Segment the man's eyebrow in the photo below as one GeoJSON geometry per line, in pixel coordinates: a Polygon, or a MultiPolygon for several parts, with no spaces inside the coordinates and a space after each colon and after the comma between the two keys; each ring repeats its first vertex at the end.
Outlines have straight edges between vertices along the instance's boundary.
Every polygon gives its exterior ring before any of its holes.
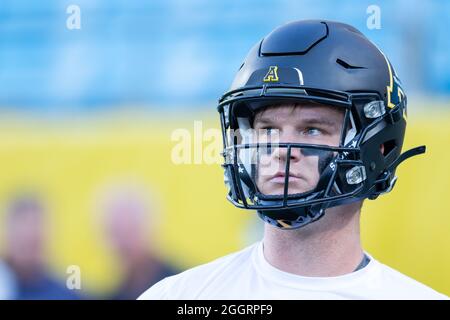
{"type": "Polygon", "coordinates": [[[273,121],[273,119],[268,117],[259,117],[254,120],[254,123],[258,123],[271,124],[273,121]]]}
{"type": "MultiPolygon", "coordinates": [[[[332,127],[336,127],[337,123],[336,122],[329,119],[323,117],[319,118],[303,118],[300,120],[302,124],[313,125],[326,125],[332,127]]],[[[273,124],[275,119],[268,117],[263,117],[255,119],[255,123],[262,124],[273,124]]]]}
{"type": "Polygon", "coordinates": [[[336,122],[326,118],[303,118],[301,123],[305,123],[311,125],[313,124],[318,125],[326,125],[331,127],[335,127],[337,124],[336,122]]]}

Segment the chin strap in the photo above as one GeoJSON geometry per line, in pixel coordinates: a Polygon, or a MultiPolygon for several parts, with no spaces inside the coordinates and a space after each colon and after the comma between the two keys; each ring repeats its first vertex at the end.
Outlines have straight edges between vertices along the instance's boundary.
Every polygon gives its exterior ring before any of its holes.
{"type": "Polygon", "coordinates": [[[391,179],[391,174],[396,168],[400,164],[407,159],[414,156],[425,153],[427,147],[423,145],[409,150],[403,153],[382,173],[382,177],[375,182],[377,192],[376,190],[372,195],[367,198],[371,200],[376,199],[379,195],[390,192],[394,186],[397,180],[396,176],[391,179]]]}
{"type": "Polygon", "coordinates": [[[423,145],[409,150],[401,154],[387,169],[389,171],[393,170],[394,169],[401,163],[405,160],[411,157],[421,154],[425,153],[426,149],[426,146],[423,145]]]}

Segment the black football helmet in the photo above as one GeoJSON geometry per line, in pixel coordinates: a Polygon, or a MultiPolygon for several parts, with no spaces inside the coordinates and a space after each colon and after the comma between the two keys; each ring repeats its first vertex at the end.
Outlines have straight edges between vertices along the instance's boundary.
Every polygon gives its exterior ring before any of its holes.
{"type": "Polygon", "coordinates": [[[251,49],[238,71],[230,90],[220,98],[218,108],[220,115],[223,137],[224,176],[228,191],[228,199],[237,207],[256,210],[263,220],[282,229],[299,228],[321,218],[327,208],[365,199],[375,199],[381,194],[391,191],[397,179],[395,175],[396,167],[407,158],[425,152],[425,146],[418,147],[401,154],[406,125],[407,99],[401,83],[387,57],[359,31],[350,25],[331,21],[313,20],[290,22],[275,29],[251,49]],[[285,103],[306,103],[338,107],[344,114],[339,145],[308,144],[277,141],[258,141],[251,132],[255,115],[269,106],[285,103]],[[278,194],[265,194],[258,183],[258,168],[261,157],[282,149],[288,154],[284,165],[284,191],[278,194]],[[304,156],[315,160],[319,178],[315,186],[299,193],[289,193],[290,165],[290,154],[297,149],[304,156]],[[384,152],[379,146],[384,145],[384,152]]]}

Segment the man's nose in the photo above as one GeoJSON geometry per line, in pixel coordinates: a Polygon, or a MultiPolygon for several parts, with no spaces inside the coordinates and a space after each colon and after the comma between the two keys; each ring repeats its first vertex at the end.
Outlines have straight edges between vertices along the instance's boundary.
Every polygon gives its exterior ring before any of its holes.
{"type": "Polygon", "coordinates": [[[291,147],[290,149],[290,153],[288,156],[289,151],[289,147],[279,147],[275,152],[275,156],[279,158],[281,161],[286,162],[288,158],[290,159],[290,163],[292,163],[300,161],[302,155],[301,153],[301,149],[296,147],[291,147]]]}
{"type": "MultiPolygon", "coordinates": [[[[285,147],[281,147],[276,150],[276,151],[278,158],[283,161],[287,161],[289,155],[290,161],[291,163],[299,161],[302,157],[301,148],[295,147],[291,147],[290,149],[290,153],[288,156],[289,150],[289,148],[285,147]]],[[[299,143],[298,134],[297,136],[293,130],[285,130],[281,132],[280,133],[280,143],[299,143]]]]}

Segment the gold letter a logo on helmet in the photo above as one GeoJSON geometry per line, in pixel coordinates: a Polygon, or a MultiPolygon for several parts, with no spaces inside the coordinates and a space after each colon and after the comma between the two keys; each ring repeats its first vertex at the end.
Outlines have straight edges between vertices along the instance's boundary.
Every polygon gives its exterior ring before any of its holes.
{"type": "Polygon", "coordinates": [[[276,66],[270,66],[268,71],[263,80],[265,82],[276,82],[279,80],[277,72],[278,67],[276,66]]]}

